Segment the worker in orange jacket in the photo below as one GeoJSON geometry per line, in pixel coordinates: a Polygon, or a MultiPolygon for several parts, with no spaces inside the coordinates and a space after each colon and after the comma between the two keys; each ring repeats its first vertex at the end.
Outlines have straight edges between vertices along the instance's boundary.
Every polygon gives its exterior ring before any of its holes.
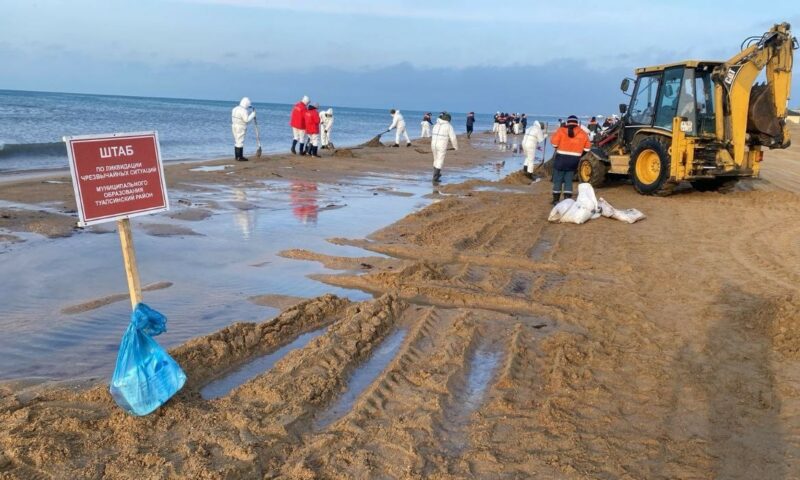
{"type": "Polygon", "coordinates": [[[576,116],[572,115],[568,117],[567,122],[552,135],[551,142],[555,152],[553,170],[553,206],[559,202],[562,192],[565,198],[571,198],[573,178],[578,166],[581,156],[591,148],[591,143],[587,134],[580,127],[579,122],[576,116]]]}

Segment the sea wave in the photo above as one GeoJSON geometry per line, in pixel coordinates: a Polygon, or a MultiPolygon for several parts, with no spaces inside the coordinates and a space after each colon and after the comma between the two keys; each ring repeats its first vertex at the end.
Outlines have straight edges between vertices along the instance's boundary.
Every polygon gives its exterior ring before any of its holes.
{"type": "Polygon", "coordinates": [[[67,157],[67,152],[65,142],[48,142],[46,143],[25,143],[21,144],[11,143],[0,143],[0,159],[27,156],[39,156],[62,157],[67,157]]]}

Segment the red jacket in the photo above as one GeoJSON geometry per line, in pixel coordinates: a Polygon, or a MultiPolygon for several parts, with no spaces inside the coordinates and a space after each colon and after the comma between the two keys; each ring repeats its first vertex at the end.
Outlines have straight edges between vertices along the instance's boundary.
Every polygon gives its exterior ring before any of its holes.
{"type": "Polygon", "coordinates": [[[290,122],[290,126],[301,130],[305,129],[305,123],[304,114],[306,113],[307,109],[306,105],[299,101],[293,108],[291,113],[290,122]]]}
{"type": "Polygon", "coordinates": [[[319,134],[320,130],[320,119],[318,110],[315,108],[313,109],[308,109],[304,114],[304,121],[306,133],[310,135],[313,134],[319,134]]]}

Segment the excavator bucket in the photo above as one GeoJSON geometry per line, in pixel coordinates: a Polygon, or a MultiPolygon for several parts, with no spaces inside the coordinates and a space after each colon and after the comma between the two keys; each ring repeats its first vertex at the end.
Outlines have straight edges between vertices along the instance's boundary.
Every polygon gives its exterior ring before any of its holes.
{"type": "Polygon", "coordinates": [[[779,118],[776,111],[773,91],[771,85],[761,84],[752,86],[749,104],[747,128],[748,133],[758,137],[761,144],[770,147],[783,145],[783,119],[779,118]]]}

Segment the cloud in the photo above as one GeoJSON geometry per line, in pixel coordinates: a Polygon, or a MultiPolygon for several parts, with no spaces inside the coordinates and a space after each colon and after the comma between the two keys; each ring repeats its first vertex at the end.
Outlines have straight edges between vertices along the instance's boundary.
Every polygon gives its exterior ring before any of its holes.
{"type": "MultiPolygon", "coordinates": [[[[173,0],[183,3],[187,3],[254,8],[320,15],[339,15],[402,19],[424,19],[450,22],[457,21],[483,23],[492,21],[507,24],[517,24],[524,23],[530,26],[534,24],[589,25],[597,25],[602,22],[621,22],[619,13],[604,9],[594,9],[590,15],[574,15],[574,4],[540,4],[519,0],[507,0],[503,2],[476,2],[449,0],[441,0],[434,2],[427,0],[409,0],[402,2],[383,2],[371,0],[329,0],[322,2],[311,0],[173,0]]],[[[629,1],[628,15],[634,15],[634,11],[651,11],[660,7],[649,5],[645,7],[634,1],[629,1]]]]}

